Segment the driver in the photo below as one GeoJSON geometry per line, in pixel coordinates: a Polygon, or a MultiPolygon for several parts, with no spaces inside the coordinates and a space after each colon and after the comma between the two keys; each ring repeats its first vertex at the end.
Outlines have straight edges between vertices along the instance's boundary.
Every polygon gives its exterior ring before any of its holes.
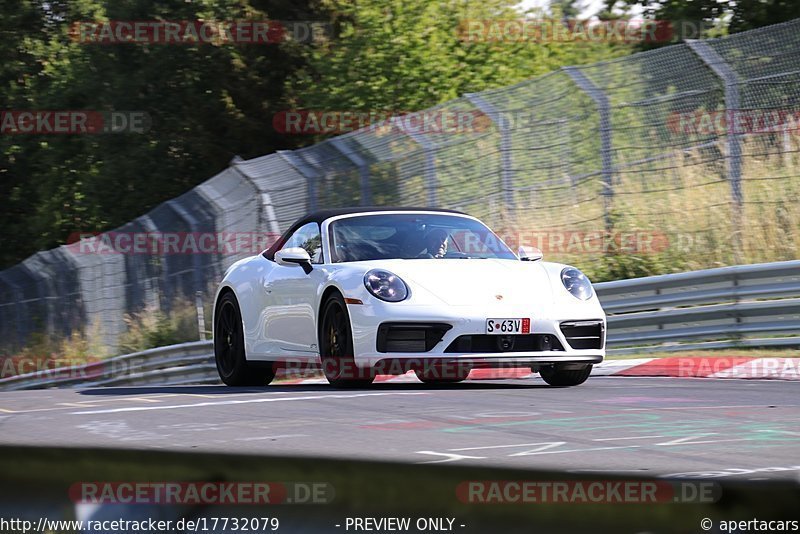
{"type": "Polygon", "coordinates": [[[442,229],[432,229],[424,236],[425,251],[418,256],[418,258],[443,258],[447,252],[448,245],[447,244],[448,235],[446,231],[442,229]]]}

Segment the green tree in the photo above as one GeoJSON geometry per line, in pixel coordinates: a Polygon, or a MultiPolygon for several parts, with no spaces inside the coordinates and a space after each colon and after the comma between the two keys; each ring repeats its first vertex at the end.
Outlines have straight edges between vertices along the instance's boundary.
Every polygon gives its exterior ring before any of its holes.
{"type": "MultiPolygon", "coordinates": [[[[597,42],[571,43],[466,39],[464,32],[469,21],[493,21],[518,20],[525,15],[515,9],[518,2],[513,0],[453,1],[408,0],[403,2],[330,0],[321,0],[321,7],[327,10],[335,29],[335,37],[322,45],[303,50],[305,63],[288,81],[294,107],[308,109],[343,109],[365,111],[408,111],[419,110],[460,96],[465,93],[508,85],[548,72],[565,65],[584,64],[630,53],[630,46],[597,42]]],[[[554,12],[535,12],[528,14],[536,18],[551,17],[562,18],[557,8],[554,12]]],[[[571,9],[575,2],[561,2],[571,9]]]]}
{"type": "Polygon", "coordinates": [[[712,36],[720,32],[735,33],[791,20],[800,17],[800,2],[793,0],[606,0],[606,11],[611,11],[616,8],[629,9],[636,6],[642,9],[644,16],[673,22],[686,21],[701,21],[706,23],[706,32],[704,36],[712,36]]]}
{"type": "MultiPolygon", "coordinates": [[[[286,109],[414,111],[469,93],[507,85],[571,64],[582,64],[630,53],[631,47],[623,44],[483,41],[471,42],[460,37],[459,28],[469,20],[491,21],[520,19],[515,0],[414,0],[391,2],[380,0],[119,0],[0,0],[3,63],[0,67],[0,96],[5,110],[54,110],[145,111],[151,119],[151,129],[144,134],[82,135],[0,135],[0,191],[5,205],[1,213],[0,268],[12,265],[37,250],[54,247],[76,232],[104,231],[125,223],[164,201],[182,193],[223,169],[235,154],[248,158],[310,143],[314,138],[286,135],[272,128],[273,116],[286,109]],[[315,45],[288,42],[280,45],[102,45],[79,43],[70,38],[71,25],[79,21],[148,20],[174,20],[318,20],[330,22],[334,31],[315,45]]],[[[533,12],[530,16],[560,18],[574,8],[575,1],[563,0],[550,12],[533,12]]]]}
{"type": "Polygon", "coordinates": [[[0,141],[5,158],[0,169],[5,205],[0,221],[4,227],[0,251],[0,265],[8,266],[37,250],[63,243],[72,232],[106,230],[141,215],[159,203],[184,192],[223,169],[234,155],[253,157],[292,146],[297,141],[270,130],[272,114],[285,107],[283,82],[302,60],[293,49],[277,44],[202,44],[192,45],[134,44],[100,45],[75,42],[69,35],[73,23],[80,21],[133,20],[291,20],[316,18],[304,2],[240,0],[159,1],[135,0],[112,2],[97,0],[51,1],[5,0],[2,23],[4,64],[0,68],[0,89],[5,109],[143,111],[151,117],[151,129],[143,134],[74,135],[4,135],[0,141]]]}

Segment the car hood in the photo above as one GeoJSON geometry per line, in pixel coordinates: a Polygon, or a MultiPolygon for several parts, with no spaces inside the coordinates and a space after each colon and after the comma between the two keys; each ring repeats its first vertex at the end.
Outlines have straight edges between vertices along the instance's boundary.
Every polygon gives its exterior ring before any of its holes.
{"type": "Polygon", "coordinates": [[[401,277],[410,288],[413,296],[415,288],[421,288],[450,306],[495,306],[499,304],[511,304],[537,302],[553,302],[553,293],[551,283],[546,270],[541,262],[528,262],[493,259],[417,259],[413,260],[395,260],[381,261],[379,268],[384,268],[401,277]]]}

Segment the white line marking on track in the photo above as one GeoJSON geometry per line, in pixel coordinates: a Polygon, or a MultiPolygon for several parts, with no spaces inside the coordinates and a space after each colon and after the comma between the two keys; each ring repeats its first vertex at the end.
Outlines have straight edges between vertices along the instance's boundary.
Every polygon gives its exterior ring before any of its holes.
{"type": "Polygon", "coordinates": [[[596,438],[591,441],[609,441],[630,440],[642,439],[657,438],[662,438],[666,436],[660,435],[649,435],[647,436],[635,436],[625,437],[603,438],[596,438]]]}
{"type": "Polygon", "coordinates": [[[553,450],[525,451],[509,455],[511,457],[547,454],[557,454],[578,452],[583,453],[591,451],[637,448],[640,446],[632,445],[634,446],[597,447],[595,448],[560,450],[553,450]]]}
{"type": "MultiPolygon", "coordinates": [[[[688,445],[701,444],[713,444],[725,442],[751,441],[752,441],[752,438],[737,438],[735,439],[708,440],[700,441],[696,441],[680,443],[668,443],[668,445],[684,444],[688,445]]],[[[655,444],[658,445],[666,445],[664,444],[655,444]]]]}
{"type": "Polygon", "coordinates": [[[345,399],[365,397],[386,396],[401,396],[428,395],[428,392],[376,392],[374,393],[344,394],[330,394],[295,397],[265,398],[242,400],[230,400],[215,402],[204,402],[191,404],[150,406],[138,407],[116,408],[97,410],[93,410],[74,412],[69,412],[69,415],[85,415],[106,414],[128,412],[181,409],[214,406],[220,406],[257,403],[312,400],[337,399],[345,399]]]}
{"type": "Polygon", "coordinates": [[[643,468],[635,468],[633,469],[575,469],[565,471],[571,473],[592,473],[609,472],[613,473],[636,472],[644,472],[649,471],[649,469],[643,468]]]}
{"type": "Polygon", "coordinates": [[[447,449],[454,452],[487,449],[508,448],[522,447],[539,446],[544,446],[535,450],[543,450],[564,444],[567,442],[560,441],[558,442],[545,442],[529,443],[506,445],[483,446],[475,447],[459,448],[447,449]]]}
{"type": "Polygon", "coordinates": [[[800,436],[800,433],[782,430],[766,429],[761,429],[756,431],[761,432],[777,433],[797,436],[800,436]]]}
{"type": "Polygon", "coordinates": [[[445,459],[437,460],[433,460],[425,462],[418,462],[422,464],[437,463],[442,463],[456,461],[464,459],[485,459],[485,457],[469,456],[431,451],[417,451],[418,454],[425,454],[439,456],[445,456],[445,459]]]}
{"type": "Polygon", "coordinates": [[[704,433],[684,437],[665,442],[657,443],[656,446],[667,446],[683,444],[690,443],[695,443],[690,441],[696,438],[706,437],[718,434],[716,433],[704,433]]]}
{"type": "Polygon", "coordinates": [[[700,434],[681,438],[665,442],[654,444],[658,446],[687,445],[728,442],[745,441],[750,441],[753,439],[751,438],[721,439],[715,440],[689,441],[696,438],[700,438],[715,435],[718,433],[707,433],[705,434],[700,434]]]}

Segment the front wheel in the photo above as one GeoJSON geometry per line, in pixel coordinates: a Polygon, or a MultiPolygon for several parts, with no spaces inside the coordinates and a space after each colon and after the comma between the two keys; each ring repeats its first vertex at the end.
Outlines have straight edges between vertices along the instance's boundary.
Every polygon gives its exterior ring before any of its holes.
{"type": "Polygon", "coordinates": [[[567,370],[554,367],[544,367],[539,370],[541,377],[548,385],[555,386],[576,386],[581,384],[587,380],[592,370],[593,365],[587,365],[577,369],[571,369],[567,370]]]}
{"type": "Polygon", "coordinates": [[[363,369],[356,366],[354,358],[354,350],[349,318],[344,300],[339,294],[335,293],[324,302],[322,318],[319,334],[321,359],[324,374],[329,383],[336,387],[358,387],[370,385],[375,377],[373,369],[363,369]]]}
{"type": "Polygon", "coordinates": [[[242,320],[238,303],[234,295],[230,292],[223,295],[219,302],[215,316],[214,335],[214,349],[216,366],[221,379],[227,386],[264,386],[270,383],[275,377],[274,367],[265,361],[263,366],[257,367],[248,364],[245,355],[245,347],[242,320]]]}

